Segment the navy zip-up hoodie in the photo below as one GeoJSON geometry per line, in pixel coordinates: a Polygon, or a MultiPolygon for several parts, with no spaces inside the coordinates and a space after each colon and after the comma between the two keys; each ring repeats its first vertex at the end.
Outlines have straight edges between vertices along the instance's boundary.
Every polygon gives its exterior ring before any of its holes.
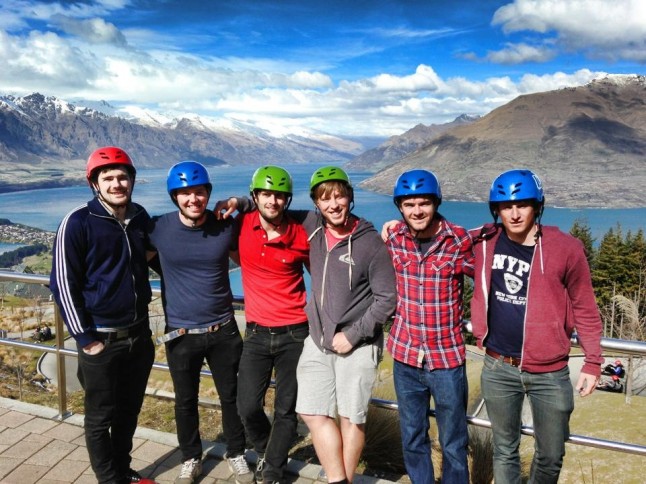
{"type": "Polygon", "coordinates": [[[146,257],[146,250],[149,246],[146,229],[150,217],[142,206],[131,203],[128,209],[129,222],[124,226],[95,198],[85,205],[72,210],[62,221],[58,229],[54,245],[52,271],[50,277],[50,288],[70,334],[83,348],[97,339],[96,328],[124,329],[142,323],[147,314],[151,295],[146,257]]]}

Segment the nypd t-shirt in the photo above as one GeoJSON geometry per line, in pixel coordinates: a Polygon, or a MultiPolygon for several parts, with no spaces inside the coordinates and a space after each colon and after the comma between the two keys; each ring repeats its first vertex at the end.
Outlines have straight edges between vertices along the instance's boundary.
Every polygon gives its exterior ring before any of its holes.
{"type": "Polygon", "coordinates": [[[534,246],[527,246],[514,242],[508,238],[507,234],[503,231],[496,244],[492,266],[491,279],[491,289],[489,297],[489,332],[485,343],[486,347],[506,356],[521,357],[528,282],[534,246]]]}

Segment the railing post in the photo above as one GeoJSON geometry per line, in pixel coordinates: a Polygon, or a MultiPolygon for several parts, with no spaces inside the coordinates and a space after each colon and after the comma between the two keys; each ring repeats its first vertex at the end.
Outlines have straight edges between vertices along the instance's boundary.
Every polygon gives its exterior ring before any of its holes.
{"type": "Polygon", "coordinates": [[[58,405],[59,413],[56,418],[59,420],[63,420],[72,414],[67,410],[67,391],[66,376],[65,355],[60,351],[64,346],[64,326],[58,305],[54,304],[55,311],[54,316],[56,343],[56,360],[58,383],[58,405]]]}

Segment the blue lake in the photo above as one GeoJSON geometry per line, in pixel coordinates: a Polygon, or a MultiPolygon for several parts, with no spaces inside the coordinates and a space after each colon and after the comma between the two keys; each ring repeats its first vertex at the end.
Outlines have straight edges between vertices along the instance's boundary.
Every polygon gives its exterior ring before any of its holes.
{"type": "MultiPolygon", "coordinates": [[[[15,222],[55,232],[60,221],[67,212],[85,202],[92,196],[88,186],[69,187],[0,194],[0,218],[7,218],[15,222]]],[[[547,207],[542,220],[547,225],[556,225],[567,232],[576,219],[583,220],[590,226],[593,238],[600,239],[610,228],[614,228],[619,223],[623,231],[646,229],[646,208],[630,209],[571,209],[547,207]]],[[[166,192],[166,181],[167,169],[139,170],[133,199],[145,207],[151,215],[161,214],[175,209],[166,192]]],[[[250,179],[256,167],[217,167],[209,169],[214,187],[212,201],[234,195],[248,195],[250,179]]],[[[399,214],[392,202],[391,197],[357,189],[354,212],[373,222],[378,229],[385,221],[397,218],[399,214]]],[[[439,211],[450,220],[467,228],[474,228],[492,219],[486,203],[444,201],[439,211]]],[[[309,196],[309,179],[316,165],[286,165],[294,180],[294,197],[291,208],[304,209],[313,208],[309,196]]],[[[364,172],[349,172],[351,179],[355,185],[371,175],[364,172]]]]}
{"type": "MultiPolygon", "coordinates": [[[[70,187],[0,194],[0,218],[7,218],[13,222],[52,231],[56,230],[59,223],[66,213],[90,199],[92,195],[87,185],[70,187]]],[[[590,226],[593,237],[598,240],[610,229],[620,224],[623,231],[646,229],[646,208],[634,209],[570,209],[546,207],[542,222],[548,225],[556,225],[567,232],[576,220],[583,220],[590,226]]],[[[145,207],[152,216],[175,210],[166,190],[167,169],[139,170],[133,199],[145,207]]],[[[209,169],[214,187],[212,202],[234,195],[248,195],[250,179],[256,167],[218,167],[209,169]]],[[[378,230],[385,221],[400,218],[390,196],[356,189],[355,198],[355,213],[373,222],[378,230]]],[[[444,201],[439,211],[450,220],[467,228],[472,228],[492,220],[486,203],[444,201]]],[[[295,191],[291,207],[298,209],[313,209],[309,194],[309,181],[316,165],[286,165],[293,178],[295,191]]],[[[239,270],[231,273],[231,283],[234,294],[242,296],[242,290],[239,270]]],[[[349,172],[350,178],[355,185],[371,175],[364,172],[349,172]]],[[[3,250],[13,250],[16,246],[8,247],[6,243],[3,250]]]]}
{"type": "Polygon", "coordinates": [[[26,244],[8,243],[0,242],[0,254],[2,254],[6,252],[12,251],[24,246],[26,244]]]}

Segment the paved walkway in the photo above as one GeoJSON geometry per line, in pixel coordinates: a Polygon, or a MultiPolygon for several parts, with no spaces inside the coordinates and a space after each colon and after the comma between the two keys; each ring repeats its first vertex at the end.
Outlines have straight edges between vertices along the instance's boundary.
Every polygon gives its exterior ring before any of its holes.
{"type": "MultiPolygon", "coordinates": [[[[57,420],[57,411],[50,408],[0,397],[0,483],[5,484],[89,484],[97,482],[89,464],[83,433],[83,415],[73,415],[62,421],[57,420]]],[[[179,470],[180,458],[177,448],[176,435],[143,428],[139,428],[135,436],[132,467],[145,476],[154,478],[160,484],[173,483],[179,470]]],[[[197,482],[202,484],[223,483],[234,483],[231,472],[222,458],[225,451],[224,444],[204,442],[205,455],[203,476],[197,482]]],[[[327,481],[319,478],[320,466],[289,460],[288,469],[294,484],[310,484],[327,481]]],[[[359,484],[387,484],[391,481],[358,475],[353,482],[359,484]]],[[[255,464],[255,454],[251,451],[246,455],[251,462],[255,464]]]]}

